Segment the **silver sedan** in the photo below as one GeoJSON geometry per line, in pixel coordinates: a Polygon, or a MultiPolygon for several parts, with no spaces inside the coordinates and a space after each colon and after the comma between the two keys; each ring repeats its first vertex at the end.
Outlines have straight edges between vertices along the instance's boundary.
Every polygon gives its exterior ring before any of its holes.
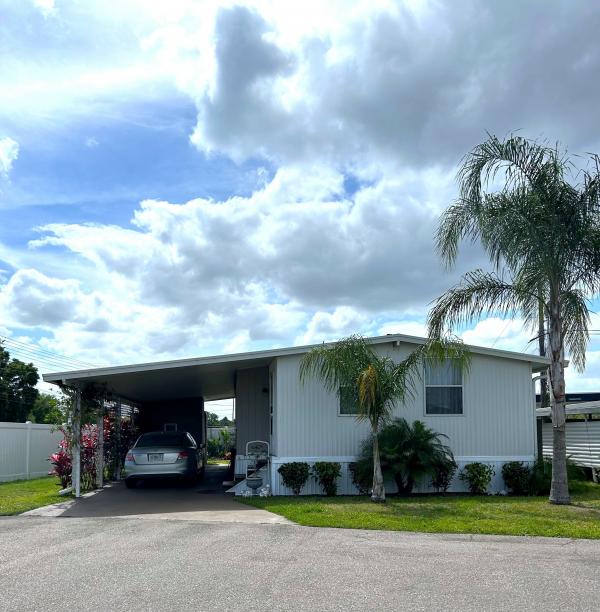
{"type": "Polygon", "coordinates": [[[203,465],[203,457],[202,453],[193,437],[188,432],[149,432],[141,435],[131,449],[127,452],[124,465],[125,483],[128,488],[132,488],[142,479],[175,477],[190,482],[195,482],[200,475],[203,465]]]}

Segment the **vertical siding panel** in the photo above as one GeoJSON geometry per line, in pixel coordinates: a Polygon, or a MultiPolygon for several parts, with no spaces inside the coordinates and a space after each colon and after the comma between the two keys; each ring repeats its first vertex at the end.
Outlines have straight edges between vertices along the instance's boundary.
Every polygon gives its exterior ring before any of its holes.
{"type": "MultiPolygon", "coordinates": [[[[448,443],[457,457],[533,457],[535,452],[531,373],[529,362],[474,354],[470,372],[464,381],[464,416],[425,416],[424,411],[424,385],[419,383],[414,397],[404,405],[395,407],[394,414],[410,421],[421,420],[437,431],[448,436],[448,443]]],[[[327,392],[319,380],[310,380],[301,385],[298,375],[301,355],[277,357],[277,387],[276,391],[278,442],[277,455],[284,457],[354,457],[368,433],[368,424],[356,422],[354,417],[338,416],[338,400],[335,394],[327,392]]],[[[404,344],[397,348],[391,345],[377,345],[376,350],[399,361],[406,356],[413,346],[404,344]]]]}
{"type": "Polygon", "coordinates": [[[262,390],[267,389],[269,383],[267,367],[238,370],[236,388],[236,445],[239,455],[245,454],[246,442],[254,440],[263,440],[268,441],[270,436],[270,428],[268,394],[262,390]]]}

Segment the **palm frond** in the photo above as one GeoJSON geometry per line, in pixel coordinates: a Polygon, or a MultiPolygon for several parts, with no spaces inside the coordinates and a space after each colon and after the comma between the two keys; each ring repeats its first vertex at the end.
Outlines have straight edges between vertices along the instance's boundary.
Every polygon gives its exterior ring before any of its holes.
{"type": "Polygon", "coordinates": [[[480,318],[483,313],[497,313],[504,316],[522,315],[531,311],[535,304],[537,308],[538,300],[535,287],[529,288],[506,282],[495,274],[485,272],[481,270],[477,270],[464,275],[460,283],[437,299],[428,316],[428,329],[429,337],[436,339],[442,338],[447,331],[461,325],[470,323],[480,318]]]}
{"type": "Polygon", "coordinates": [[[564,341],[569,353],[571,359],[576,369],[581,372],[585,369],[586,355],[586,350],[589,339],[589,332],[590,318],[589,305],[583,293],[577,290],[568,290],[561,293],[561,300],[563,319],[563,325],[564,341]]]}

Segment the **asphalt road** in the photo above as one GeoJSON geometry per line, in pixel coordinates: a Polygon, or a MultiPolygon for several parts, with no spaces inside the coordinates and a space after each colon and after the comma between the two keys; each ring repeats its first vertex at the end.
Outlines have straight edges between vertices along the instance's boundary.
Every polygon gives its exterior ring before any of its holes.
{"type": "Polygon", "coordinates": [[[5,517],[0,519],[0,610],[46,610],[71,609],[106,610],[386,610],[527,610],[600,611],[600,542],[542,539],[452,536],[305,528],[292,525],[232,524],[152,519],[5,517]]]}

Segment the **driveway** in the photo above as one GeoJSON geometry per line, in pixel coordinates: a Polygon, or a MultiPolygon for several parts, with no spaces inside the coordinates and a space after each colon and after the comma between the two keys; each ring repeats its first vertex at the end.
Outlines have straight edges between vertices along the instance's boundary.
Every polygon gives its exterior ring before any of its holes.
{"type": "Polygon", "coordinates": [[[217,466],[207,466],[206,476],[200,484],[191,487],[174,482],[156,481],[148,482],[135,489],[127,489],[123,482],[111,484],[101,491],[83,497],[78,500],[34,510],[26,514],[32,516],[74,518],[99,518],[103,517],[120,518],[187,520],[211,522],[278,523],[289,523],[287,519],[264,510],[245,505],[235,501],[232,494],[224,494],[222,484],[227,471],[227,467],[217,466]]]}
{"type": "Polygon", "coordinates": [[[371,610],[378,609],[484,611],[530,610],[593,611],[600,609],[600,546],[599,542],[496,537],[450,536],[308,528],[279,524],[218,523],[149,519],[6,517],[0,520],[0,609],[5,610],[54,610],[58,609],[123,610],[371,610]]]}

